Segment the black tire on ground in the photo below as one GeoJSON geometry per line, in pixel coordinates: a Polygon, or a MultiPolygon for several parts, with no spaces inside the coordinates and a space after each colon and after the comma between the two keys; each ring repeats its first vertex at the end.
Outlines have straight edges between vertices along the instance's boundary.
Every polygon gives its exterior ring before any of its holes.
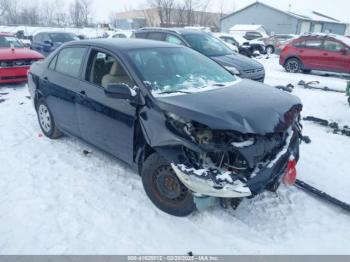
{"type": "Polygon", "coordinates": [[[266,52],[267,54],[271,54],[275,53],[275,48],[273,46],[269,45],[266,47],[266,52]]]}
{"type": "Polygon", "coordinates": [[[147,158],[143,165],[141,174],[144,190],[150,199],[158,208],[164,212],[174,216],[183,217],[190,215],[196,209],[192,194],[181,182],[177,177],[170,164],[163,157],[156,153],[154,153],[147,158]]]}
{"type": "Polygon", "coordinates": [[[49,137],[51,139],[56,139],[62,136],[63,135],[61,131],[57,129],[53,116],[49,108],[44,99],[40,99],[37,103],[36,107],[37,115],[40,127],[45,136],[49,137]]]}
{"type": "Polygon", "coordinates": [[[286,71],[292,73],[299,73],[302,68],[302,64],[300,60],[296,58],[290,58],[285,62],[285,66],[284,66],[286,71]]]}

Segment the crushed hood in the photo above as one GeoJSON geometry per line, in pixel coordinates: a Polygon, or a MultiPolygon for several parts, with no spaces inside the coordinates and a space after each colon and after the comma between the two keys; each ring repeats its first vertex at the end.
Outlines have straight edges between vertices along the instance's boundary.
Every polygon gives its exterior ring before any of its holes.
{"type": "Polygon", "coordinates": [[[253,59],[247,57],[239,54],[230,54],[232,55],[210,57],[212,59],[218,63],[223,66],[233,66],[237,68],[239,70],[248,70],[252,69],[261,68],[263,67],[263,65],[253,59]]]}
{"type": "Polygon", "coordinates": [[[5,60],[24,59],[43,59],[44,57],[39,53],[35,51],[31,50],[27,48],[16,48],[13,50],[10,48],[0,48],[0,60],[5,60]]]}
{"type": "Polygon", "coordinates": [[[290,94],[272,87],[250,80],[243,80],[226,88],[218,88],[208,91],[191,94],[163,97],[158,97],[159,105],[162,109],[168,112],[174,113],[183,118],[201,123],[206,125],[212,129],[223,130],[232,130],[247,134],[260,134],[275,133],[277,127],[285,122],[285,115],[296,106],[302,106],[300,99],[290,94]]]}

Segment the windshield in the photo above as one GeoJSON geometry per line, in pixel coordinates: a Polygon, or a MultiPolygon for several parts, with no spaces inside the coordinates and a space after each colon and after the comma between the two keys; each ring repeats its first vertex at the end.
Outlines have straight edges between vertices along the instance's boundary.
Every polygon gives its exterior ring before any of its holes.
{"type": "Polygon", "coordinates": [[[233,51],[229,48],[220,40],[208,34],[189,34],[183,36],[190,46],[195,50],[205,55],[210,57],[213,56],[222,56],[229,55],[233,53],[233,51]]]}
{"type": "Polygon", "coordinates": [[[152,49],[141,49],[129,51],[128,55],[139,73],[146,86],[151,90],[154,95],[165,93],[190,93],[204,91],[208,89],[222,87],[234,82],[237,79],[226,70],[215,62],[208,58],[188,48],[154,48],[152,49]]]}
{"type": "Polygon", "coordinates": [[[50,33],[49,36],[52,41],[53,42],[58,43],[62,43],[77,40],[79,40],[80,39],[76,36],[72,34],[66,33],[50,33]]]}
{"type": "Polygon", "coordinates": [[[15,37],[11,36],[0,36],[0,48],[10,48],[12,43],[14,48],[22,48],[24,47],[22,43],[15,37]]]}

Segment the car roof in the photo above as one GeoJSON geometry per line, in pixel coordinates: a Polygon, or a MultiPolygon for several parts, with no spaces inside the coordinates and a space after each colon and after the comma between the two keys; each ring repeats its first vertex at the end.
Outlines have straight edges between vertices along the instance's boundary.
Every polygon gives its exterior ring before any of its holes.
{"type": "Polygon", "coordinates": [[[161,48],[165,47],[184,48],[182,46],[165,42],[157,41],[142,39],[126,39],[112,38],[108,38],[106,39],[99,39],[83,40],[71,42],[68,43],[64,46],[79,45],[86,45],[91,46],[104,47],[112,50],[114,49],[123,50],[128,51],[126,50],[143,49],[161,48]]]}
{"type": "Polygon", "coordinates": [[[144,32],[167,32],[176,33],[181,35],[196,34],[208,34],[208,32],[203,31],[194,29],[184,28],[175,28],[177,27],[171,28],[163,28],[151,27],[149,28],[142,28],[138,30],[135,31],[135,33],[144,32]]]}

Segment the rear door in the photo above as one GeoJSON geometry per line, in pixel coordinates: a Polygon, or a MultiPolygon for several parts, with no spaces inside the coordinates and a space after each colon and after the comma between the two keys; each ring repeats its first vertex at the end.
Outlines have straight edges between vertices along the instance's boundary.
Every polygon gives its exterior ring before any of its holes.
{"type": "Polygon", "coordinates": [[[82,94],[78,93],[81,91],[80,84],[81,86],[81,72],[87,49],[86,47],[75,46],[73,47],[68,47],[61,50],[51,61],[47,70],[43,74],[40,83],[41,90],[44,94],[47,103],[54,117],[56,123],[59,128],[60,129],[76,136],[80,136],[80,132],[76,109],[76,104],[82,100],[82,94]]]}
{"type": "Polygon", "coordinates": [[[131,104],[128,100],[118,99],[112,98],[105,95],[104,89],[108,84],[115,83],[124,83],[134,88],[134,82],[130,77],[125,68],[118,58],[110,52],[102,49],[91,49],[84,75],[84,83],[81,88],[80,92],[84,94],[84,100],[78,104],[77,109],[80,128],[83,139],[96,146],[112,154],[127,163],[131,164],[133,160],[133,150],[134,124],[136,112],[136,106],[131,104]]]}
{"type": "Polygon", "coordinates": [[[348,49],[345,45],[338,41],[331,39],[326,39],[324,42],[323,49],[322,58],[321,56],[323,68],[326,70],[332,70],[332,71],[348,73],[350,70],[350,56],[349,52],[343,52],[348,49]]]}

